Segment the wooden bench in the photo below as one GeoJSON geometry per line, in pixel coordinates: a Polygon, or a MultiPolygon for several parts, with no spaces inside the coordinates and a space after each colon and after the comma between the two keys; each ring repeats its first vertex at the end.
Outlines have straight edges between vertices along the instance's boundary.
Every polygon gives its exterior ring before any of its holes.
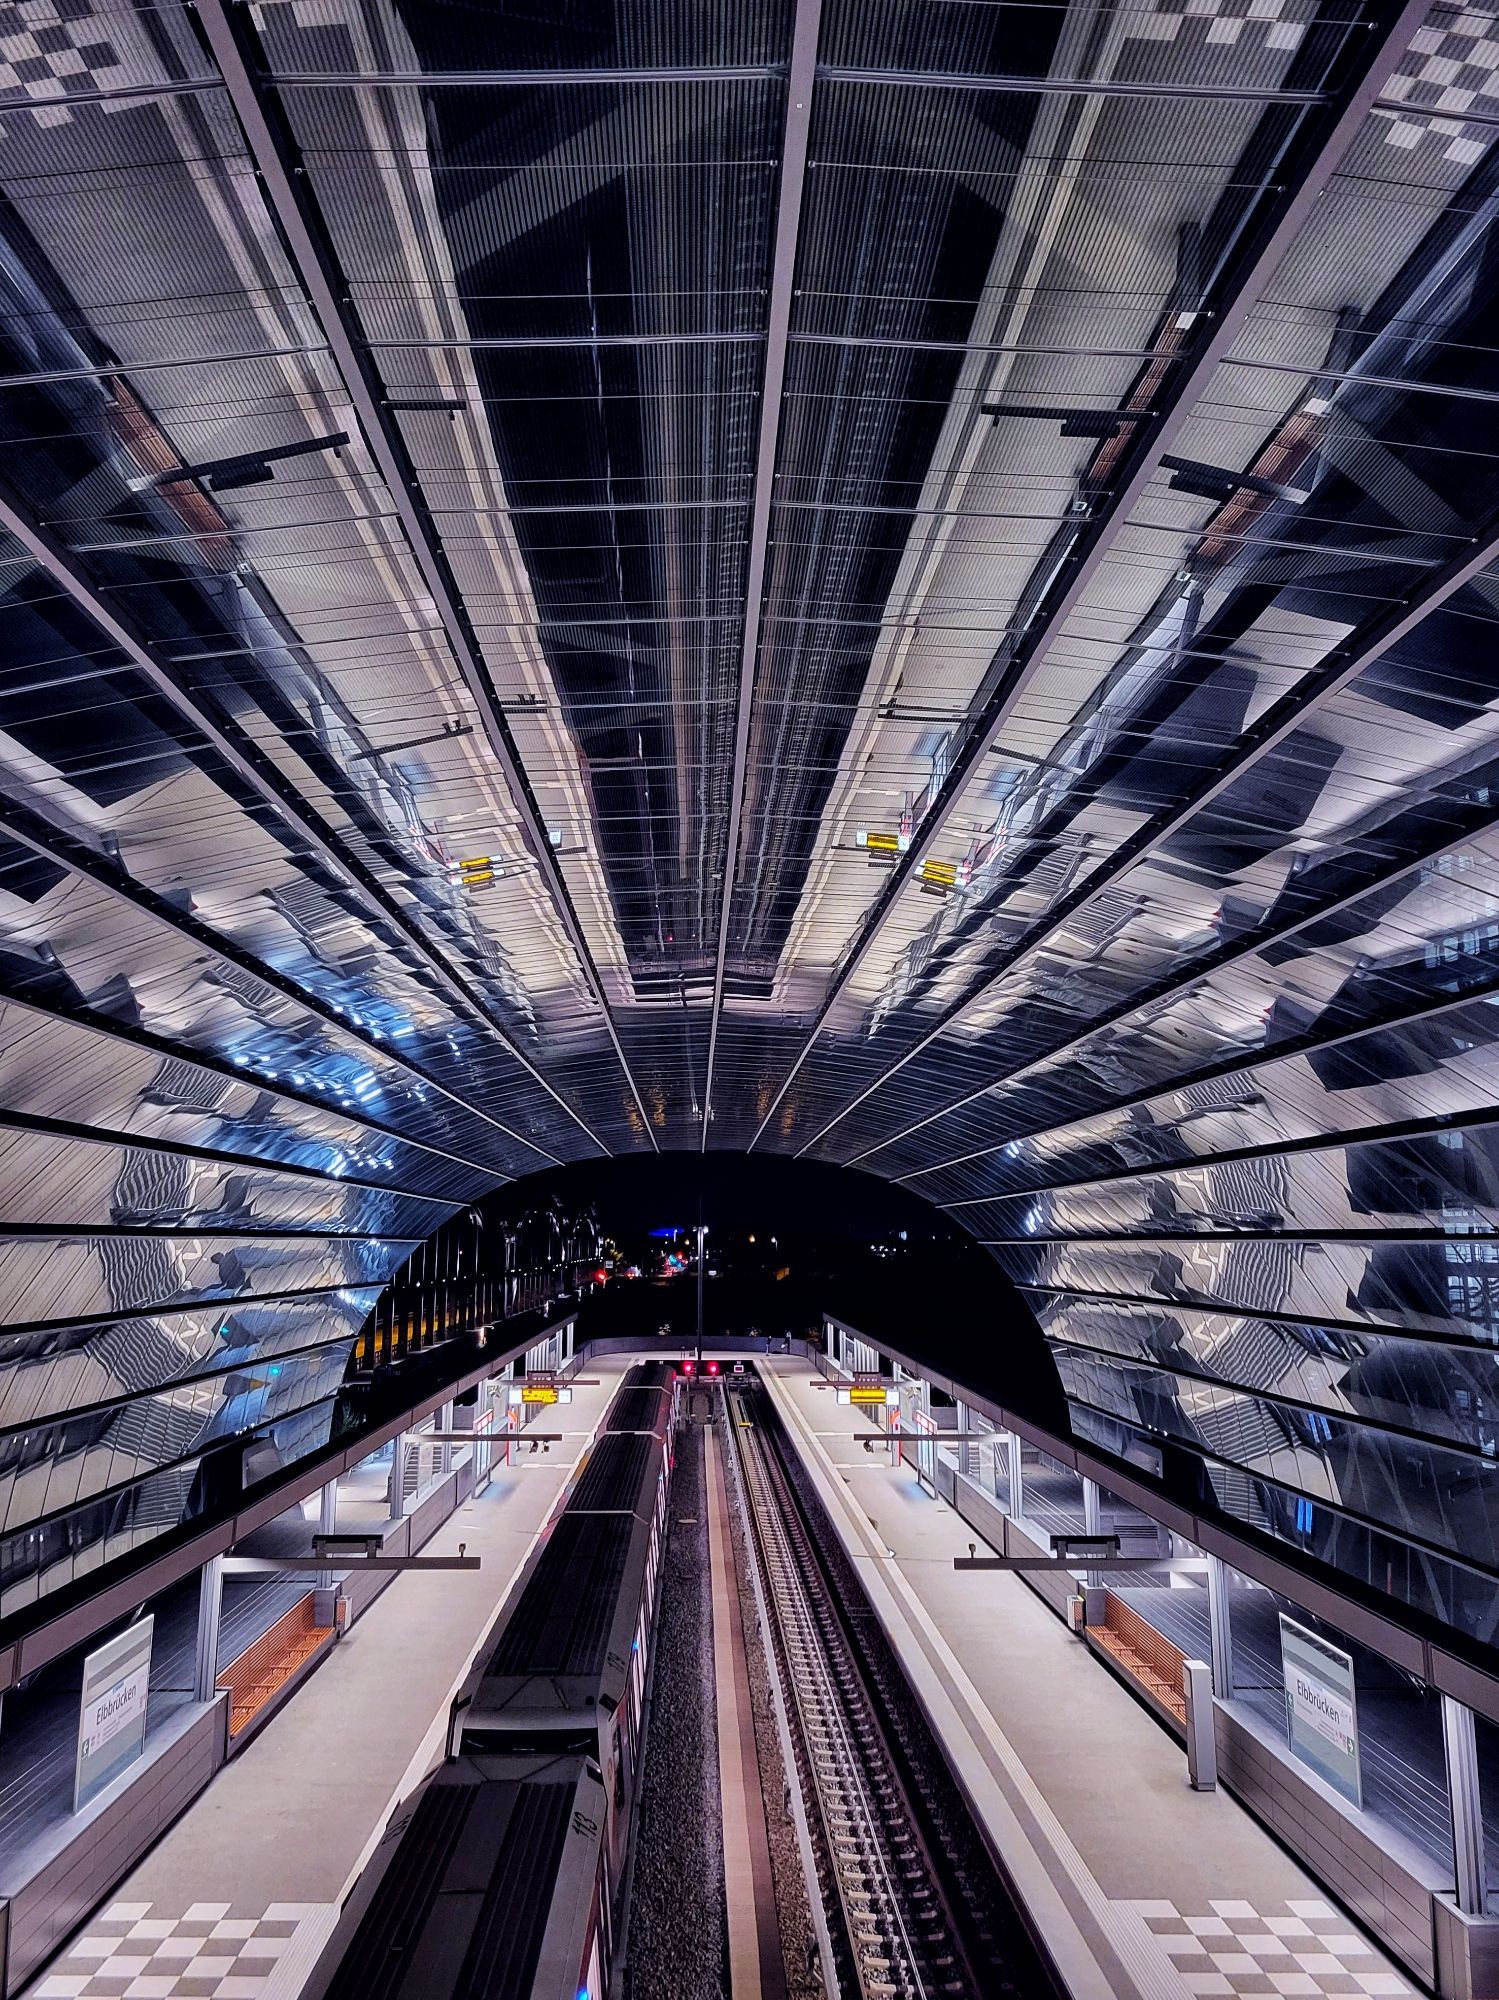
{"type": "Polygon", "coordinates": [[[218,1674],[216,1685],[230,1694],[230,1738],[237,1736],[313,1655],[334,1638],[334,1628],[317,1626],[314,1619],[315,1595],[310,1592],[218,1674]]]}
{"type": "Polygon", "coordinates": [[[1184,1654],[1112,1591],[1107,1592],[1104,1624],[1089,1624],[1088,1636],[1133,1680],[1185,1727],[1186,1705],[1183,1689],[1184,1654]]]}

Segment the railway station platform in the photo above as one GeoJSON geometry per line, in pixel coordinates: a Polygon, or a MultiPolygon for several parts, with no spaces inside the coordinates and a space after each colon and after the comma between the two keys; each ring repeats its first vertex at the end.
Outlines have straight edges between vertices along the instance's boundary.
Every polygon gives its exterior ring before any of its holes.
{"type": "Polygon", "coordinates": [[[972,1802],[1077,2000],[1184,2000],[1185,1995],[1411,1995],[1418,1990],[1254,1819],[1224,1791],[1191,1791],[1181,1747],[1015,1574],[955,1572],[952,1559],[968,1554],[977,1531],[920,1485],[913,1467],[863,1449],[863,1424],[807,1361],[776,1357],[756,1363],[905,1668],[951,1752],[972,1802]]]}
{"type": "MultiPolygon", "coordinates": [[[[548,1413],[547,1430],[563,1440],[544,1455],[519,1450],[511,1466],[495,1463],[487,1490],[461,1505],[422,1551],[427,1555],[479,1556],[480,1570],[400,1573],[247,1748],[229,1763],[105,1904],[26,1990],[27,2000],[90,2000],[106,1994],[141,2000],[292,2000],[336,1917],[338,1906],[395,1806],[442,1751],[448,1704],[581,1452],[591,1440],[628,1363],[609,1355],[583,1369],[571,1403],[548,1413]]],[[[378,1476],[371,1475],[369,1506],[379,1513],[378,1476]]]]}

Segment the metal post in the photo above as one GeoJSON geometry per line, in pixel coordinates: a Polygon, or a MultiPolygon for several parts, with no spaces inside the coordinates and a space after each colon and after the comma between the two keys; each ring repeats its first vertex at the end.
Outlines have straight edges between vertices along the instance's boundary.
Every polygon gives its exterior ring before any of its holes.
{"type": "Polygon", "coordinates": [[[1233,1643],[1229,1607],[1228,1568],[1221,1558],[1209,1554],[1207,1558],[1207,1589],[1211,1639],[1210,1643],[1213,1692],[1222,1700],[1231,1700],[1234,1693],[1233,1643]]]}
{"type": "MultiPolygon", "coordinates": [[[[1102,1531],[1101,1492],[1097,1481],[1084,1476],[1081,1482],[1082,1488],[1084,1534],[1099,1535],[1102,1531]]],[[[1104,1582],[1102,1572],[1088,1572],[1086,1582],[1093,1587],[1104,1582]]]]}
{"type": "Polygon", "coordinates": [[[200,1591],[195,1654],[195,1699],[200,1702],[211,1701],[215,1697],[222,1601],[223,1556],[216,1555],[203,1565],[200,1575],[200,1591]]]}
{"type": "Polygon", "coordinates": [[[956,1400],[956,1412],[958,1439],[958,1470],[964,1478],[972,1478],[974,1474],[973,1447],[970,1441],[970,1409],[961,1399],[956,1400]]]}
{"type": "Polygon", "coordinates": [[[1185,1701],[1189,1784],[1194,1790],[1209,1791],[1216,1789],[1216,1749],[1214,1708],[1211,1670],[1209,1664],[1198,1660],[1186,1660],[1183,1665],[1183,1690],[1185,1701]]]}
{"type": "Polygon", "coordinates": [[[403,1432],[397,1435],[392,1444],[392,1459],[388,1492],[388,1508],[391,1517],[398,1519],[405,1515],[405,1501],[404,1480],[408,1434],[403,1432]]]}
{"type": "Polygon", "coordinates": [[[1486,1906],[1484,1831],[1473,1710],[1444,1693],[1441,1697],[1443,1737],[1451,1816],[1455,1877],[1455,1899],[1459,1911],[1468,1916],[1483,1916],[1486,1906]]]}
{"type": "Polygon", "coordinates": [[[488,1478],[492,1462],[492,1454],[488,1445],[489,1429],[483,1421],[490,1408],[491,1379],[485,1378],[479,1383],[472,1421],[472,1452],[475,1493],[481,1491],[488,1478]]]}
{"type": "MultiPolygon", "coordinates": [[[[319,1534],[330,1535],[337,1533],[337,1477],[327,1482],[319,1492],[319,1534]]],[[[336,1572],[330,1570],[319,1574],[318,1587],[328,1589],[336,1587],[336,1572]]]]}
{"type": "Polygon", "coordinates": [[[1022,1451],[1022,1441],[1017,1433],[1006,1432],[1008,1459],[1008,1512],[1011,1518],[1018,1519],[1023,1515],[1024,1505],[1022,1451]]]}

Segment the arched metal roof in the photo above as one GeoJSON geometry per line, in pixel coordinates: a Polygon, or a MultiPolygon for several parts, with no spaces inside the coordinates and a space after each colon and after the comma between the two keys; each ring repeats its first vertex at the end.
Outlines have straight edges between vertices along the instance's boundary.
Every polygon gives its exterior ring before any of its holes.
{"type": "Polygon", "coordinates": [[[1498,1570],[1498,906],[1499,14],[1351,1],[590,0],[527,11],[455,0],[2,0],[0,93],[0,1616],[171,1524],[213,1439],[267,1423],[291,1456],[322,1435],[350,1336],[388,1275],[453,1208],[545,1165],[652,1147],[748,1147],[855,1164],[922,1192],[989,1245],[1048,1331],[1079,1431],[1114,1448],[1163,1437],[1199,1455],[1223,1507],[1487,1638],[1498,1570]]]}

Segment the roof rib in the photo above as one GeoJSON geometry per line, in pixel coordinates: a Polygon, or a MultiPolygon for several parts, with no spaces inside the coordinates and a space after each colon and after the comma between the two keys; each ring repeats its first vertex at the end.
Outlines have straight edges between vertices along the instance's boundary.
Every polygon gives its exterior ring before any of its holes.
{"type": "Polygon", "coordinates": [[[719,1027],[721,1018],[747,774],[749,737],[783,389],[790,334],[790,322],[822,0],[796,0],[768,314],[761,413],[746,579],[745,615],[737,703],[734,757],[725,851],[726,861],[712,997],[702,1116],[701,1150],[707,1150],[719,1027]]]}
{"type": "Polygon", "coordinates": [[[1154,420],[1142,422],[1142,436],[1127,474],[1080,530],[1076,546],[1062,563],[988,705],[953,762],[935,800],[862,921],[817,1010],[809,1032],[750,1142],[757,1145],[825,1027],[839,996],[872,947],[907,883],[918,876],[970,780],[1034,679],[1049,648],[1081,601],[1199,398],[1226,357],[1265,286],[1285,256],[1388,83],[1429,11],[1428,0],[1408,0],[1380,27],[1368,24],[1368,43],[1337,90],[1306,115],[1320,132],[1299,168],[1271,190],[1254,241],[1246,246],[1225,291],[1198,311],[1199,337],[1195,352],[1188,348],[1173,390],[1158,397],[1154,420]]]}
{"type": "Polygon", "coordinates": [[[377,379],[353,327],[322,226],[299,180],[305,178],[292,159],[294,149],[251,61],[249,10],[224,0],[203,0],[195,11],[238,118],[270,212],[279,229],[359,421],[362,434],[386,484],[460,670],[474,700],[542,876],[593,995],[646,1134],[655,1149],[655,1134],[618,1034],[597,967],[552,848],[534,794],[441,546],[421,505],[408,457],[385,409],[377,379]]]}

